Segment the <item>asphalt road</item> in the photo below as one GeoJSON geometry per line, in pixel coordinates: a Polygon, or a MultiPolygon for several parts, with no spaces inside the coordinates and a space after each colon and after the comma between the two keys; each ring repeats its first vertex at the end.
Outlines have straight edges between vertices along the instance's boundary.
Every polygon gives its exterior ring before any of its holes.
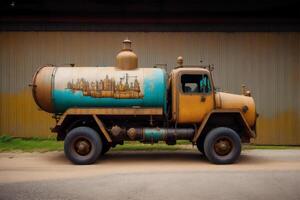
{"type": "Polygon", "coordinates": [[[13,199],[101,199],[105,200],[126,199],[176,200],[205,199],[222,199],[239,200],[246,199],[265,200],[270,199],[275,200],[279,199],[286,200],[291,199],[300,200],[300,150],[249,150],[243,152],[241,158],[238,163],[231,165],[212,165],[196,151],[154,152],[110,152],[95,164],[87,166],[74,166],[64,156],[63,152],[35,153],[0,153],[0,199],[6,200],[13,199]]]}

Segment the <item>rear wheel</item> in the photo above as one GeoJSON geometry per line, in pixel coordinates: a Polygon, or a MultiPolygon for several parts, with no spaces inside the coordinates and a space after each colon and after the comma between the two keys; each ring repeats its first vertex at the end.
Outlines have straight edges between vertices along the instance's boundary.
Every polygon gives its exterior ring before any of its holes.
{"type": "Polygon", "coordinates": [[[88,127],[79,127],[72,129],[67,135],[64,142],[64,151],[67,158],[75,164],[85,165],[86,164],[91,164],[95,162],[98,158],[101,152],[103,147],[101,138],[97,132],[93,129],[88,127]]]}
{"type": "Polygon", "coordinates": [[[229,128],[224,127],[220,127],[212,130],[208,133],[205,139],[204,144],[204,150],[205,154],[209,161],[216,164],[229,164],[233,163],[239,158],[241,151],[241,141],[239,135],[233,130],[229,128]]]}

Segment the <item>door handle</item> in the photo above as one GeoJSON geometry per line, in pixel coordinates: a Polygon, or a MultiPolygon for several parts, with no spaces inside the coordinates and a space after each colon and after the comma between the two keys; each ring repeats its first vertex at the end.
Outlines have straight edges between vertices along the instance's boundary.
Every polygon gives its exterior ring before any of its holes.
{"type": "Polygon", "coordinates": [[[201,102],[205,102],[206,101],[206,97],[205,96],[201,96],[201,102]]]}

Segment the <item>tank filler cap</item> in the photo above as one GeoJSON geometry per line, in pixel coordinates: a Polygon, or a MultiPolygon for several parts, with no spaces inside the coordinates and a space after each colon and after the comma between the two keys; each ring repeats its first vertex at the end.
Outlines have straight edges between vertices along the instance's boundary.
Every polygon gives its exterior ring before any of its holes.
{"type": "Polygon", "coordinates": [[[138,58],[136,54],[132,51],[131,46],[132,42],[128,39],[125,39],[123,42],[123,47],[121,51],[118,54],[116,58],[116,66],[118,69],[125,70],[132,70],[137,68],[138,58]]]}
{"type": "Polygon", "coordinates": [[[132,51],[131,46],[132,43],[129,39],[125,39],[123,42],[123,49],[121,50],[125,50],[132,51]]]}

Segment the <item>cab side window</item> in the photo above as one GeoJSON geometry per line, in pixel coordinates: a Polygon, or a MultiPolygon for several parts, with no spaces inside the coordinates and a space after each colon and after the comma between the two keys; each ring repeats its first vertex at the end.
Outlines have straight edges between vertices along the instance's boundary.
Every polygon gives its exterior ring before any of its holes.
{"type": "Polygon", "coordinates": [[[182,90],[184,93],[209,93],[211,90],[211,86],[210,81],[207,75],[201,75],[189,74],[185,74],[181,76],[181,80],[182,90]]]}

